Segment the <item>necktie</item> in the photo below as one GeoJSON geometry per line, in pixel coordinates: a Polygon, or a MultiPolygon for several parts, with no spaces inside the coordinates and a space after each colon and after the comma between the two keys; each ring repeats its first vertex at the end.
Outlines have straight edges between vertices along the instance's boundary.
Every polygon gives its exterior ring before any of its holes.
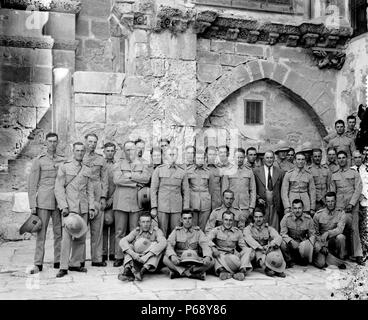
{"type": "Polygon", "coordinates": [[[268,177],[267,184],[267,188],[269,191],[273,191],[273,184],[271,174],[271,167],[268,167],[268,177]]]}

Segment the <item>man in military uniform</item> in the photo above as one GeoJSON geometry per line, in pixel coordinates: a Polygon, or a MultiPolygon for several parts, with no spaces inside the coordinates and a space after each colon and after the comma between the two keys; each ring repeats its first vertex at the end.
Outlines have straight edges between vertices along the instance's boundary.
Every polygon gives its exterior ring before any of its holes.
{"type": "Polygon", "coordinates": [[[210,146],[206,148],[206,165],[208,169],[209,169],[212,176],[212,180],[210,182],[210,186],[209,190],[211,195],[211,210],[213,210],[221,206],[221,179],[222,179],[220,171],[216,164],[217,152],[217,148],[213,146],[210,146]]]}
{"type": "Polygon", "coordinates": [[[257,158],[257,152],[256,148],[252,147],[249,147],[246,151],[246,155],[247,161],[246,159],[245,165],[253,170],[255,168],[260,166],[260,164],[256,162],[257,158]]]}
{"type": "Polygon", "coordinates": [[[320,209],[325,206],[324,199],[330,184],[331,178],[331,173],[327,165],[321,165],[322,155],[322,150],[317,148],[318,149],[313,149],[312,158],[313,163],[309,166],[307,168],[311,173],[313,177],[315,185],[316,191],[316,211],[320,209]]]}
{"type": "Polygon", "coordinates": [[[307,141],[308,142],[303,143],[300,149],[300,152],[304,153],[305,157],[306,167],[308,167],[312,165],[312,161],[313,149],[311,142],[307,141]]]}
{"type": "Polygon", "coordinates": [[[294,165],[295,157],[295,149],[290,147],[290,148],[287,154],[287,161],[288,161],[292,164],[294,165]]]}
{"type": "Polygon", "coordinates": [[[312,217],[315,211],[316,199],[316,191],[313,177],[309,171],[305,169],[305,155],[301,152],[296,152],[296,167],[285,174],[281,190],[281,195],[285,211],[285,213],[289,213],[291,209],[291,204],[294,199],[300,199],[303,201],[304,207],[305,212],[311,214],[312,217]]]}
{"type": "Polygon", "coordinates": [[[157,227],[152,225],[152,219],[149,213],[141,213],[139,220],[139,225],[126,236],[122,238],[119,244],[122,250],[125,254],[124,261],[124,271],[118,275],[118,279],[123,281],[130,280],[134,280],[141,281],[143,276],[147,272],[153,273],[157,268],[159,262],[166,247],[167,242],[161,230],[157,227]]]}
{"type": "Polygon", "coordinates": [[[264,220],[264,214],[258,207],[254,215],[254,222],[247,226],[243,231],[245,241],[255,252],[252,260],[255,260],[255,264],[263,269],[266,275],[271,276],[285,277],[284,269],[286,264],[284,260],[280,249],[282,241],[282,238],[275,229],[269,226],[264,220]]]}
{"type": "MultiPolygon", "coordinates": [[[[359,131],[356,127],[356,117],[352,115],[349,115],[347,118],[347,129],[344,134],[345,134],[345,136],[353,140],[355,144],[355,142],[356,138],[359,131]]],[[[337,137],[338,133],[334,132],[326,136],[324,139],[325,142],[329,143],[330,140],[337,137]]]]}
{"type": "Polygon", "coordinates": [[[178,155],[178,148],[171,146],[167,148],[165,156],[167,163],[159,166],[153,172],[151,183],[151,214],[153,218],[157,216],[160,229],[162,230],[165,236],[168,234],[168,229],[172,230],[179,225],[182,210],[188,210],[189,206],[190,196],[188,179],[185,170],[176,164],[176,162],[178,155]]]}
{"type": "Polygon", "coordinates": [[[245,150],[241,148],[236,149],[234,154],[237,165],[236,170],[224,171],[224,174],[222,182],[222,190],[226,190],[229,189],[233,191],[235,198],[234,202],[234,206],[240,209],[245,218],[248,224],[251,219],[255,207],[256,199],[256,189],[255,178],[252,170],[244,165],[245,155],[245,150]]]}
{"type": "Polygon", "coordinates": [[[344,151],[347,155],[347,161],[349,167],[351,164],[351,160],[352,154],[356,149],[354,141],[350,138],[348,137],[344,134],[345,130],[345,124],[343,120],[337,120],[335,123],[335,127],[337,135],[337,136],[331,139],[328,144],[328,147],[333,147],[335,148],[337,152],[342,151],[344,151]]]}
{"type": "Polygon", "coordinates": [[[346,255],[346,239],[343,233],[345,226],[346,217],[344,211],[341,209],[336,208],[336,192],[328,192],[325,197],[326,207],[318,211],[313,218],[316,234],[315,251],[313,259],[313,264],[319,268],[323,268],[327,265],[335,265],[342,269],[346,268],[344,262],[339,259],[344,259],[346,255]]]}
{"type": "Polygon", "coordinates": [[[115,162],[114,158],[116,151],[116,147],[114,143],[109,142],[104,145],[104,152],[108,174],[108,192],[106,202],[106,206],[104,214],[103,240],[102,260],[106,261],[108,257],[110,261],[115,261],[115,229],[113,212],[112,208],[113,204],[113,196],[115,189],[115,185],[113,181],[113,170],[115,162]]]}
{"type": "MultiPolygon", "coordinates": [[[[83,157],[85,153],[85,146],[80,142],[73,143],[73,159],[66,162],[60,166],[55,183],[55,196],[57,200],[58,206],[62,211],[63,217],[67,217],[72,212],[80,215],[87,224],[88,216],[93,219],[95,213],[94,202],[94,183],[91,178],[91,168],[83,165],[83,157]]],[[[56,277],[62,277],[67,274],[67,270],[82,272],[87,272],[83,265],[85,257],[85,246],[86,234],[79,238],[73,239],[71,235],[64,230],[62,236],[61,257],[60,270],[56,277]],[[70,258],[70,248],[72,253],[70,258]]]]}
{"type": "Polygon", "coordinates": [[[191,212],[183,211],[181,214],[181,221],[183,226],[178,226],[173,230],[168,238],[167,247],[163,262],[170,269],[170,278],[186,277],[205,280],[206,271],[212,268],[214,264],[208,238],[205,235],[198,226],[193,226],[191,212]]]}
{"type": "Polygon", "coordinates": [[[277,145],[275,152],[277,158],[274,165],[280,169],[281,169],[286,172],[294,168],[294,165],[287,160],[287,154],[290,149],[290,148],[286,141],[280,140],[277,145]]]}
{"type": "Polygon", "coordinates": [[[362,182],[362,192],[361,196],[359,200],[359,232],[362,246],[363,256],[366,257],[368,253],[368,242],[367,217],[368,195],[368,168],[363,162],[363,155],[357,149],[353,154],[354,161],[355,165],[350,168],[355,169],[360,175],[362,182]]]}
{"type": "Polygon", "coordinates": [[[252,255],[252,250],[245,244],[242,233],[238,228],[234,227],[234,214],[230,211],[225,211],[222,216],[222,225],[214,228],[207,234],[210,241],[210,245],[212,249],[212,253],[215,260],[215,273],[219,276],[221,280],[226,280],[232,277],[237,280],[242,281],[245,277],[252,269],[251,263],[252,255]]]}
{"type": "Polygon", "coordinates": [[[326,163],[332,175],[332,173],[334,173],[339,170],[339,166],[337,163],[337,153],[335,148],[334,147],[330,147],[328,148],[327,149],[327,163],[326,163]]]}
{"type": "Polygon", "coordinates": [[[196,150],[195,146],[189,145],[185,147],[185,160],[184,169],[187,170],[193,167],[195,162],[195,158],[196,150]]]}
{"type": "Polygon", "coordinates": [[[303,202],[299,198],[292,201],[292,211],[284,216],[280,223],[281,229],[280,234],[284,240],[280,246],[288,267],[292,267],[296,263],[303,265],[307,265],[308,263],[312,263],[313,253],[313,249],[315,241],[315,229],[313,219],[307,214],[303,213],[303,202]]]}
{"type": "Polygon", "coordinates": [[[359,173],[353,169],[349,168],[347,165],[347,155],[345,151],[339,151],[337,155],[340,168],[337,172],[333,173],[331,178],[330,191],[336,192],[336,207],[345,211],[346,217],[346,221],[345,232],[350,240],[352,257],[355,258],[357,263],[364,266],[362,249],[359,232],[359,201],[362,191],[362,182],[359,173]]]}
{"type": "Polygon", "coordinates": [[[92,265],[97,267],[106,266],[106,262],[102,261],[103,228],[104,218],[104,212],[106,205],[106,199],[108,192],[108,171],[106,162],[102,155],[95,153],[98,139],[97,135],[93,133],[90,133],[85,136],[86,150],[83,160],[83,164],[91,169],[91,175],[90,177],[93,183],[94,189],[94,198],[97,203],[99,203],[99,207],[95,208],[95,214],[89,218],[91,237],[91,255],[92,265]]]}
{"type": "Polygon", "coordinates": [[[218,147],[218,160],[217,166],[221,169],[226,169],[231,167],[232,166],[230,162],[229,161],[230,148],[226,145],[222,145],[218,147]]]}
{"type": "Polygon", "coordinates": [[[244,229],[245,225],[245,217],[243,213],[237,208],[233,207],[234,197],[234,191],[227,189],[229,190],[224,190],[222,198],[222,206],[217,208],[212,211],[206,225],[205,229],[206,235],[214,228],[218,226],[222,225],[223,218],[222,217],[224,212],[229,211],[234,214],[234,226],[242,230],[244,229]]]}
{"type": "Polygon", "coordinates": [[[135,140],[135,146],[137,155],[137,159],[143,160],[144,161],[143,155],[145,150],[145,143],[142,139],[138,138],[139,139],[135,140]]]}
{"type": "Polygon", "coordinates": [[[187,173],[190,191],[190,209],[193,213],[193,224],[200,227],[202,231],[205,231],[205,227],[208,219],[211,212],[211,197],[209,189],[212,184],[213,177],[211,174],[210,170],[205,167],[205,156],[203,150],[196,150],[195,157],[195,163],[191,167],[187,168],[187,173]]]}
{"type": "Polygon", "coordinates": [[[115,259],[114,266],[118,267],[122,265],[124,256],[122,251],[119,245],[119,241],[126,235],[129,222],[129,230],[132,231],[137,227],[140,213],[142,210],[138,202],[138,189],[149,182],[150,176],[148,165],[137,159],[135,144],[133,141],[126,141],[123,147],[125,158],[116,163],[113,170],[113,181],[116,186],[113,199],[113,205],[115,225],[115,259]]]}
{"type": "Polygon", "coordinates": [[[54,268],[58,269],[60,265],[60,255],[62,234],[61,217],[59,210],[58,212],[54,191],[55,183],[58,167],[64,159],[62,155],[57,154],[58,136],[56,133],[47,133],[46,140],[47,151],[39,156],[33,161],[30,174],[28,180],[28,192],[29,204],[32,214],[37,215],[40,219],[42,223],[42,228],[37,234],[35,254],[34,257],[34,268],[29,272],[32,274],[42,271],[45,249],[45,245],[47,229],[49,222],[51,216],[52,220],[54,247],[54,268]]]}

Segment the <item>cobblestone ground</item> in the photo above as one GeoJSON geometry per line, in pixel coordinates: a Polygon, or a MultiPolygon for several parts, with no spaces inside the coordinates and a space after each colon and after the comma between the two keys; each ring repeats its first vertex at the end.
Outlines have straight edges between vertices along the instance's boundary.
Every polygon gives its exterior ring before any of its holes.
{"type": "Polygon", "coordinates": [[[63,278],[59,279],[54,277],[58,271],[52,268],[52,253],[51,240],[47,242],[44,271],[36,275],[30,275],[26,273],[27,269],[32,267],[34,248],[34,239],[29,241],[7,242],[0,245],[0,299],[120,299],[156,299],[186,299],[190,300],[203,299],[227,299],[231,300],[264,299],[347,299],[347,296],[339,293],[339,289],[347,285],[347,281],[357,268],[350,264],[348,269],[342,271],[332,268],[321,270],[311,267],[296,267],[286,270],[287,278],[271,278],[256,270],[251,273],[242,283],[233,279],[222,281],[213,275],[208,275],[205,281],[182,278],[173,280],[168,279],[168,270],[164,268],[156,275],[146,275],[143,282],[122,282],[117,279],[119,268],[112,267],[112,262],[108,262],[108,266],[103,268],[91,267],[89,259],[86,264],[89,271],[85,274],[71,272],[63,278]]]}

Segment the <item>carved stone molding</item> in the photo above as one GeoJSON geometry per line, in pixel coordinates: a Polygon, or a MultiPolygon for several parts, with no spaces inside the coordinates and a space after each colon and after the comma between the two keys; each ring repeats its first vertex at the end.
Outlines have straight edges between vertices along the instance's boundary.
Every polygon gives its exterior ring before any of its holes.
{"type": "Polygon", "coordinates": [[[42,11],[48,11],[68,13],[72,13],[76,14],[80,12],[81,8],[81,2],[73,0],[1,0],[1,7],[3,8],[24,10],[33,8],[31,9],[42,11]]]}
{"type": "Polygon", "coordinates": [[[62,40],[54,39],[50,37],[32,37],[12,36],[8,36],[0,35],[0,46],[30,48],[47,49],[64,50],[75,51],[78,45],[79,41],[77,40],[62,40]]]}
{"type": "Polygon", "coordinates": [[[317,62],[317,64],[318,68],[322,69],[327,68],[333,68],[339,70],[343,67],[345,60],[346,57],[346,53],[340,50],[331,50],[314,47],[313,49],[312,47],[312,52],[317,62]]]}

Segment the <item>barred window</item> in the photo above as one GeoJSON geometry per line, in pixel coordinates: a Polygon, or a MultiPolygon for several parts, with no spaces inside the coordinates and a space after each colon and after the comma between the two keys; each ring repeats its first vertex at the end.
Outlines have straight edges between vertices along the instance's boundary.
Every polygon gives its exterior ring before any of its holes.
{"type": "Polygon", "coordinates": [[[248,125],[249,124],[263,124],[263,103],[262,101],[248,100],[244,100],[244,124],[248,125]]]}
{"type": "Polygon", "coordinates": [[[353,36],[354,37],[364,33],[368,31],[367,22],[367,1],[365,0],[352,0],[351,2],[350,0],[351,12],[351,25],[354,31],[353,36]]]}

